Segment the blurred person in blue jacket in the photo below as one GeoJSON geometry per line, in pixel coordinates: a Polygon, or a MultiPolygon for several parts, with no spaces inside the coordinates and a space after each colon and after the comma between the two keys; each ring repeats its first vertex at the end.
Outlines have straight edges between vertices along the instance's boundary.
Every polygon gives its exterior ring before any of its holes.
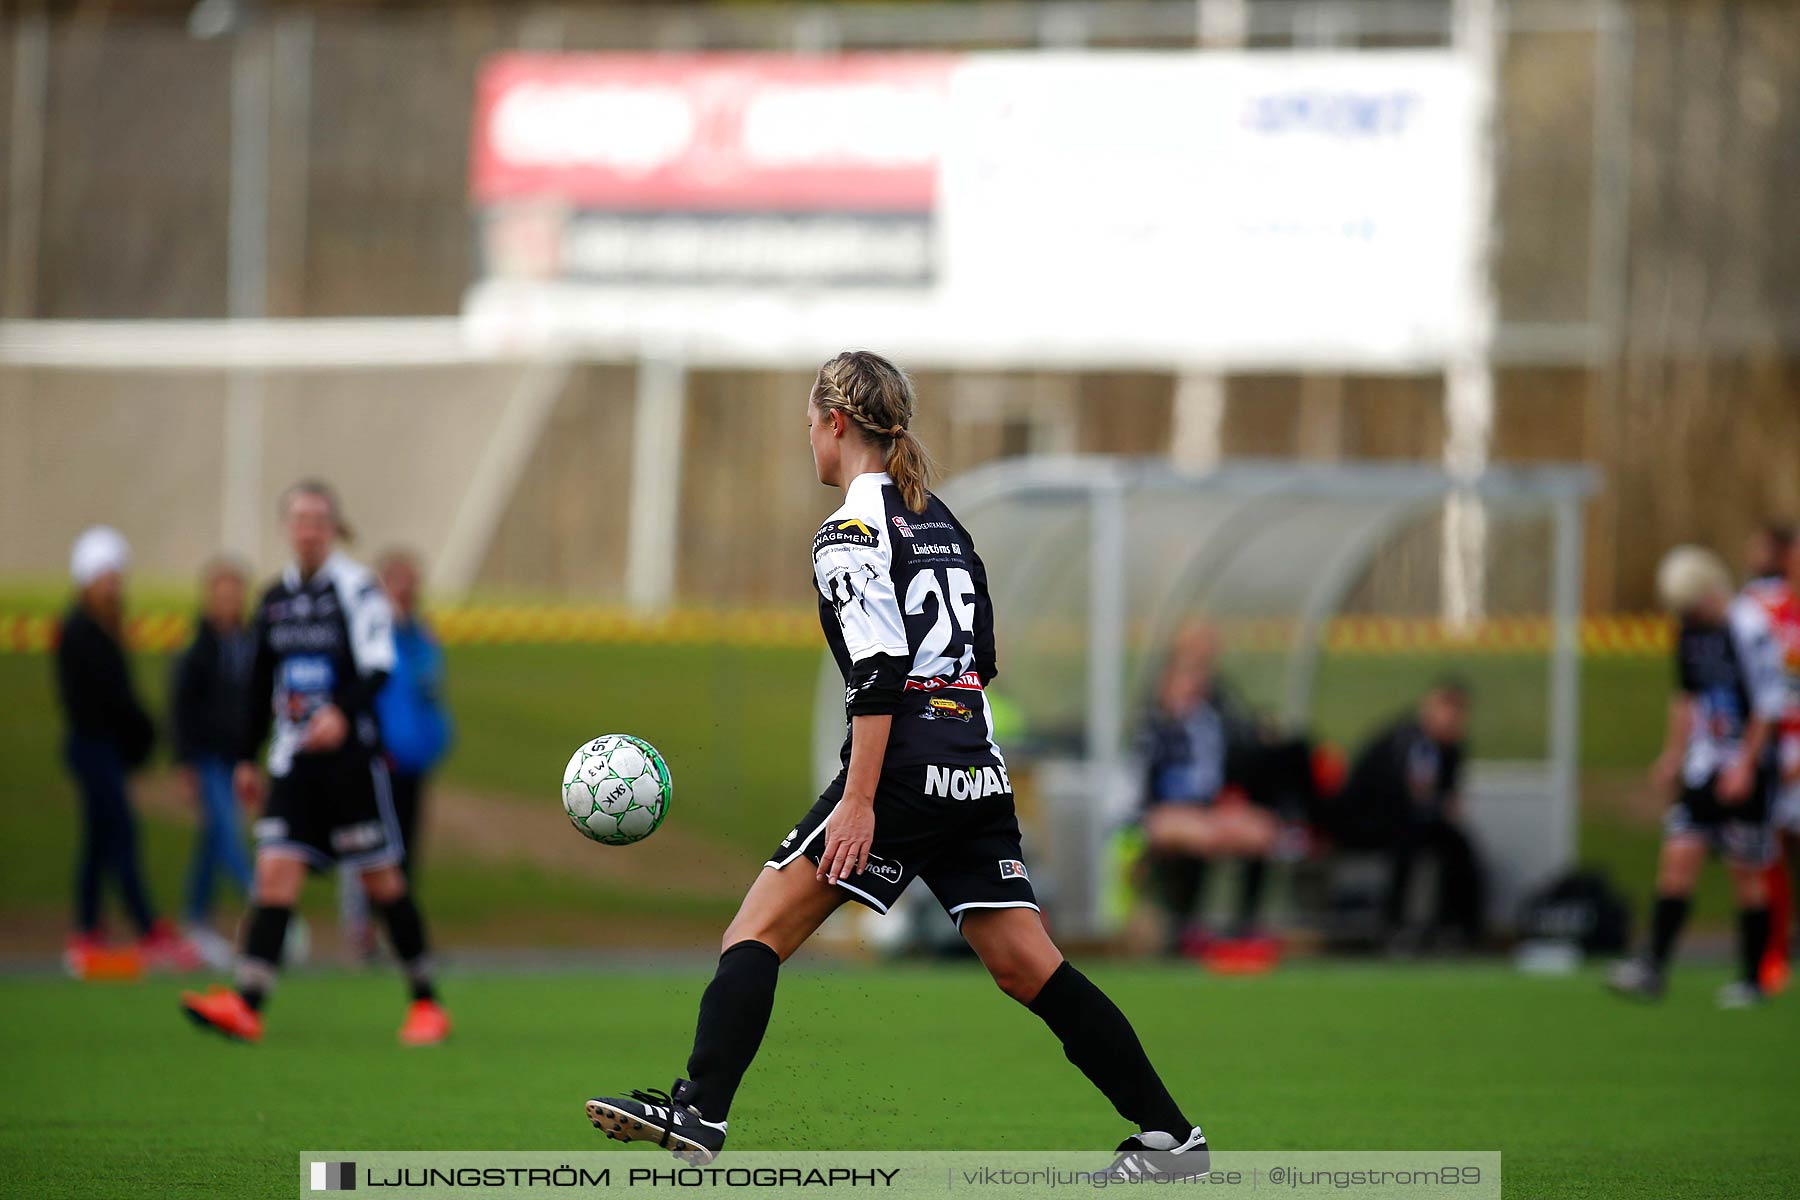
{"type": "MultiPolygon", "coordinates": [[[[442,698],[444,670],[442,649],[419,613],[421,571],[416,557],[406,550],[388,550],[376,564],[394,614],[395,667],[375,703],[388,763],[394,809],[404,848],[402,868],[410,883],[415,880],[419,859],[419,825],[427,776],[446,754],[452,742],[452,724],[442,698]]],[[[358,885],[340,880],[340,900],[346,935],[356,953],[366,958],[374,952],[374,929],[369,920],[364,893],[358,885]]]]}
{"type": "Polygon", "coordinates": [[[170,707],[176,758],[197,811],[197,835],[187,878],[184,919],[189,937],[213,965],[230,964],[232,944],[210,927],[215,878],[221,872],[236,886],[241,899],[251,892],[252,870],[232,781],[233,768],[247,729],[249,683],[256,641],[246,618],[247,573],[241,563],[221,557],[208,564],[203,573],[201,610],[192,641],[179,657],[173,671],[170,707]]]}

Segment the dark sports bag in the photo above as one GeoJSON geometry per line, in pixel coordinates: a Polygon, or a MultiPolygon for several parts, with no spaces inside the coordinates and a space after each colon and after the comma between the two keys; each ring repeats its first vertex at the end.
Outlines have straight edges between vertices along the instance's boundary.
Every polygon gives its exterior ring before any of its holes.
{"type": "Polygon", "coordinates": [[[1573,941],[1589,956],[1623,953],[1630,941],[1630,911],[1603,873],[1576,870],[1528,897],[1521,908],[1519,931],[1522,938],[1573,941]]]}

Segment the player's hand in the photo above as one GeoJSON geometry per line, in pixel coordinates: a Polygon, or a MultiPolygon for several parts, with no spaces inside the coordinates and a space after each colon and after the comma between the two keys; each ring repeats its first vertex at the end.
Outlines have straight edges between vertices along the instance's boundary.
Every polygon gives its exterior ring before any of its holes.
{"type": "Polygon", "coordinates": [[[855,797],[847,793],[836,805],[827,820],[826,844],[820,859],[817,874],[819,880],[835,883],[863,870],[867,864],[875,827],[875,819],[872,799],[855,797]]]}
{"type": "Polygon", "coordinates": [[[238,763],[234,770],[233,779],[234,790],[240,802],[244,807],[253,809],[259,807],[262,802],[264,790],[264,780],[261,772],[255,763],[246,761],[238,763]]]}
{"type": "Polygon", "coordinates": [[[309,751],[332,751],[343,745],[349,730],[347,719],[339,708],[333,704],[326,704],[316,710],[308,721],[302,743],[302,749],[309,751]]]}
{"type": "Polygon", "coordinates": [[[1680,754],[1666,750],[1655,760],[1650,770],[1650,778],[1652,785],[1660,789],[1667,789],[1673,786],[1678,776],[1681,763],[1680,754]]]}
{"type": "Polygon", "coordinates": [[[1754,775],[1754,764],[1746,757],[1740,755],[1720,774],[1717,785],[1717,792],[1720,802],[1728,807],[1742,804],[1749,795],[1754,775]]]}
{"type": "Polygon", "coordinates": [[[199,774],[197,769],[190,764],[178,764],[177,771],[183,791],[189,801],[197,804],[201,797],[201,787],[199,774]]]}

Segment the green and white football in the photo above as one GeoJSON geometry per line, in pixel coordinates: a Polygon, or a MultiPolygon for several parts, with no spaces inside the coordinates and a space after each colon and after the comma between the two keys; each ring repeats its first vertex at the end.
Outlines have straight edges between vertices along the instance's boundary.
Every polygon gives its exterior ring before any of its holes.
{"type": "Polygon", "coordinates": [[[661,755],[648,743],[631,735],[611,734],[586,742],[570,757],[563,776],[562,799],[565,812],[576,829],[589,839],[608,845],[624,845],[638,842],[656,830],[665,818],[672,791],[671,775],[661,755]]]}

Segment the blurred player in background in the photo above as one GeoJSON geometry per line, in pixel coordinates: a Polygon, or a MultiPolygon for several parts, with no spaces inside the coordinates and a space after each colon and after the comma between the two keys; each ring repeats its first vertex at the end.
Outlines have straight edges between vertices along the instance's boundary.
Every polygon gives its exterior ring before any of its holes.
{"type": "Polygon", "coordinates": [[[1218,633],[1208,622],[1194,620],[1183,627],[1174,640],[1158,688],[1156,704],[1140,740],[1146,767],[1143,822],[1155,878],[1169,917],[1168,953],[1199,953],[1207,938],[1195,915],[1204,898],[1208,863],[1220,859],[1240,859],[1244,863],[1232,938],[1246,938],[1254,932],[1266,875],[1267,857],[1277,843],[1278,825],[1272,813],[1234,790],[1223,804],[1222,794],[1259,736],[1254,718],[1239,705],[1217,677],[1218,633]]]}
{"type": "Polygon", "coordinates": [[[236,788],[249,804],[261,799],[265,783],[253,759],[266,737],[271,784],[265,815],[258,821],[254,897],[237,970],[236,990],[215,986],[207,994],[183,993],[182,1008],[195,1023],[239,1040],[258,1041],[263,1033],[262,1008],[276,977],[288,925],[309,868],[320,871],[339,863],[358,871],[372,903],[387,923],[390,940],[408,978],[412,1000],[398,1037],[408,1046],[440,1043],[449,1033],[449,1020],[436,999],[424,927],[400,867],[403,850],[381,752],[374,700],[395,666],[391,608],[372,572],[335,551],[336,541],[349,533],[333,490],[318,481],[303,481],[284,492],[281,509],[294,560],[262,597],[254,621],[255,655],[249,692],[249,726],[234,774],[236,788]]]}
{"type": "Polygon", "coordinates": [[[1775,730],[1786,701],[1780,657],[1766,611],[1747,595],[1734,597],[1729,571],[1716,555],[1697,546],[1672,549],[1659,566],[1656,583],[1662,602],[1681,619],[1676,651],[1677,691],[1671,701],[1665,747],[1653,770],[1654,783],[1677,794],[1667,816],[1659,863],[1649,945],[1643,958],[1618,964],[1608,983],[1619,994],[1655,999],[1663,993],[1669,960],[1689,912],[1692,891],[1709,850],[1726,860],[1739,913],[1739,977],[1718,992],[1720,1007],[1747,1007],[1763,999],[1758,975],[1769,928],[1765,871],[1775,855],[1770,818],[1775,730]]]}
{"type": "Polygon", "coordinates": [[[187,879],[184,914],[187,936],[214,967],[229,965],[232,947],[211,926],[215,877],[222,872],[236,887],[241,901],[250,895],[252,872],[232,782],[232,771],[246,734],[249,684],[255,646],[245,614],[247,576],[242,566],[231,559],[216,559],[203,570],[201,608],[191,643],[178,657],[173,673],[170,709],[175,755],[197,813],[197,831],[187,879]]]}
{"type": "MultiPolygon", "coordinates": [[[[924,880],[1003,991],[1048,1024],[1069,1059],[1138,1130],[1120,1145],[1111,1174],[1134,1179],[1152,1171],[1206,1172],[1208,1143],[1168,1093],[1123,1012],[1060,954],[1045,929],[1027,873],[1005,760],[994,741],[985,688],[997,673],[992,609],[983,565],[965,528],[926,486],[930,459],[909,427],[916,407],[912,384],[894,364],[865,350],[838,355],[820,369],[806,403],[809,432],[819,482],[844,490],[844,502],[814,536],[813,562],[822,630],[845,679],[847,724],[840,774],[770,856],[724,935],[717,971],[702,997],[688,1075],[666,1092],[643,1090],[588,1100],[586,1114],[612,1138],[653,1141],[692,1162],[709,1162],[725,1144],[729,1108],[767,1030],[781,964],[847,899],[884,914],[916,876],[924,880]]],[[[995,1063],[997,1087],[1005,1088],[1006,1063],[995,1063]]]]}
{"type": "Polygon", "coordinates": [[[1405,934],[1409,890],[1415,866],[1422,857],[1435,859],[1438,890],[1430,918],[1418,937],[1419,948],[1430,950],[1445,929],[1460,937],[1466,949],[1479,949],[1484,935],[1485,886],[1480,861],[1462,820],[1460,794],[1470,696],[1465,684],[1453,678],[1436,683],[1410,712],[1376,733],[1356,756],[1338,803],[1340,810],[1363,814],[1378,832],[1373,840],[1389,858],[1389,878],[1382,915],[1390,940],[1405,934]]]}
{"type": "Polygon", "coordinates": [[[1745,590],[1754,598],[1761,599],[1764,592],[1785,593],[1788,555],[1796,540],[1794,526],[1785,522],[1769,521],[1761,524],[1751,536],[1746,555],[1747,580],[1745,590]]]}
{"type": "MultiPolygon", "coordinates": [[[[448,751],[452,738],[451,719],[442,698],[444,671],[442,649],[419,612],[421,572],[415,555],[395,548],[378,559],[378,574],[394,614],[395,664],[387,682],[376,698],[376,710],[387,760],[394,807],[403,845],[402,871],[415,895],[421,849],[419,831],[426,777],[448,751]]],[[[340,868],[340,907],[349,943],[360,957],[371,957],[375,948],[365,891],[352,870],[340,868]]]]}
{"type": "Polygon", "coordinates": [[[62,619],[55,660],[55,677],[66,726],[65,761],[76,782],[82,802],[82,833],[76,873],[75,930],[66,947],[65,960],[71,973],[85,978],[106,945],[100,917],[100,891],[110,876],[139,935],[138,951],[146,965],[191,970],[201,965],[197,952],[167,921],[158,917],[148,894],[140,863],[136,821],[127,792],[127,772],[146,763],[156,738],[153,724],[135,692],[123,646],[124,581],[131,555],[124,537],[108,526],[95,526],[81,533],[71,549],[70,570],[77,595],[62,619]]]}
{"type": "Polygon", "coordinates": [[[1774,766],[1776,774],[1772,819],[1781,851],[1767,873],[1767,884],[1770,890],[1770,935],[1760,976],[1765,992],[1774,992],[1786,986],[1791,970],[1791,937],[1800,926],[1800,913],[1793,908],[1800,895],[1800,813],[1800,540],[1793,536],[1792,526],[1768,525],[1758,539],[1763,549],[1782,548],[1782,575],[1753,578],[1745,593],[1767,612],[1783,666],[1787,702],[1775,736],[1774,766]]]}

